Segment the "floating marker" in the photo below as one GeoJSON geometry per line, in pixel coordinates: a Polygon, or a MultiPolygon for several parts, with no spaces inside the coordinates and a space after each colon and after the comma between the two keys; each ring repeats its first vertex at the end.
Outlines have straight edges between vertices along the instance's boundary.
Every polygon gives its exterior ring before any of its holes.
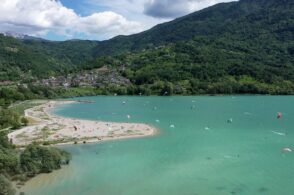
{"type": "Polygon", "coordinates": [[[279,132],[275,131],[271,131],[272,133],[282,136],[286,136],[286,133],[279,132]]]}
{"type": "Polygon", "coordinates": [[[292,152],[292,149],[291,149],[287,147],[285,148],[283,148],[283,152],[288,153],[288,152],[292,152]]]}

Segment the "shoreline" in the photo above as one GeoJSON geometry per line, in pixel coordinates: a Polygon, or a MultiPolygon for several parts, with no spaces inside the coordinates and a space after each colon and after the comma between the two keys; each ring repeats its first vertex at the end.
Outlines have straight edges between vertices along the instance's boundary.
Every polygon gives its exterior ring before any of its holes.
{"type": "Polygon", "coordinates": [[[22,147],[30,144],[34,142],[44,145],[52,145],[56,146],[80,144],[91,143],[96,143],[104,141],[145,137],[156,135],[157,129],[150,125],[142,123],[114,122],[109,122],[71,118],[60,116],[53,113],[53,110],[60,106],[84,102],[72,101],[61,101],[55,100],[51,101],[50,100],[38,106],[25,110],[25,117],[34,122],[30,125],[14,131],[8,134],[8,137],[11,142],[18,147],[22,147]]]}

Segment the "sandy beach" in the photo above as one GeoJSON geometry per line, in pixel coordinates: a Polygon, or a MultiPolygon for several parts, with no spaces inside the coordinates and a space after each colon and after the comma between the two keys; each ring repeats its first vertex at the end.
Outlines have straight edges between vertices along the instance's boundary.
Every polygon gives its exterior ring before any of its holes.
{"type": "Polygon", "coordinates": [[[12,143],[19,147],[27,145],[33,142],[57,145],[68,144],[75,144],[96,142],[108,140],[148,136],[155,135],[156,129],[150,125],[139,123],[122,123],[108,122],[85,120],[57,116],[52,113],[53,109],[59,106],[67,104],[80,103],[73,101],[49,101],[41,105],[25,110],[25,116],[35,123],[33,124],[18,130],[11,132],[8,136],[12,143]]]}

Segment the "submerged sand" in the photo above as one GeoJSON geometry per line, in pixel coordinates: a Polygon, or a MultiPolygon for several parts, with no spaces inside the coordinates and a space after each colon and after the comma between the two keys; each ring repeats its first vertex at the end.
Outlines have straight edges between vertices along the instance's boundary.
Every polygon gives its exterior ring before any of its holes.
{"type": "Polygon", "coordinates": [[[117,139],[150,136],[156,133],[156,129],[149,125],[141,123],[125,123],[107,122],[77,119],[58,116],[54,115],[52,111],[59,106],[67,104],[80,103],[73,101],[49,101],[41,105],[25,110],[25,116],[35,123],[33,124],[13,132],[8,135],[9,139],[17,146],[24,146],[34,142],[46,144],[52,144],[56,145],[65,144],[97,142],[101,141],[117,139]]]}

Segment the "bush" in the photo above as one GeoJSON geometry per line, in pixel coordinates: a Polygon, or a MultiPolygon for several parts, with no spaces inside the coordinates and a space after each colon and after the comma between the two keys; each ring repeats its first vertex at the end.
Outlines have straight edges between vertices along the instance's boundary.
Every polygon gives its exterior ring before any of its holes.
{"type": "Polygon", "coordinates": [[[29,145],[21,155],[20,157],[20,161],[22,170],[29,173],[33,175],[40,173],[48,173],[53,171],[54,170],[61,168],[61,165],[66,164],[68,164],[71,158],[70,154],[65,151],[59,150],[61,149],[53,148],[43,147],[36,145],[32,144],[34,145],[29,145]]]}
{"type": "Polygon", "coordinates": [[[23,117],[21,119],[21,123],[25,126],[27,126],[29,122],[29,120],[27,118],[23,117]]]}

